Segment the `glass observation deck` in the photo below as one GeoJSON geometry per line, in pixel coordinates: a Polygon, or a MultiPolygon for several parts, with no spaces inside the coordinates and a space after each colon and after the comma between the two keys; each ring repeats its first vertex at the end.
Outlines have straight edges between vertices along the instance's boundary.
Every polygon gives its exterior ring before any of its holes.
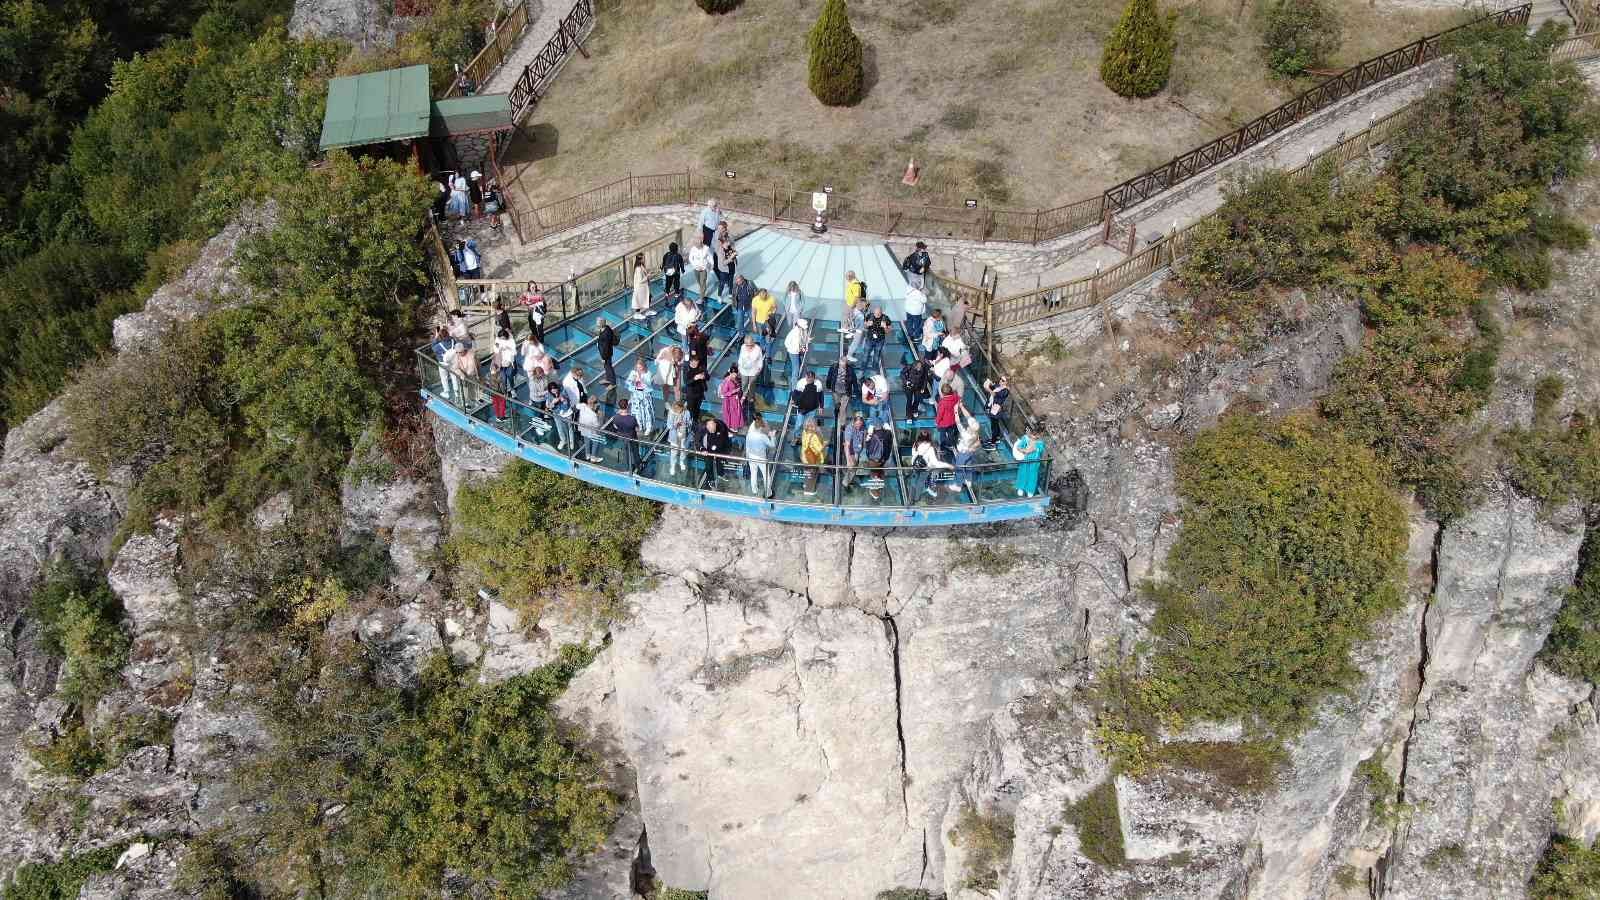
{"type": "MultiPolygon", "coordinates": [[[[930,469],[915,460],[911,445],[924,432],[939,446],[932,398],[909,415],[900,371],[916,354],[901,312],[906,283],[886,246],[842,247],[758,232],[739,239],[741,271],[778,300],[777,327],[763,373],[741,393],[768,429],[774,444],[766,463],[745,458],[746,427],[733,431],[727,454],[672,447],[665,425],[674,390],[656,378],[658,352],[682,345],[659,269],[650,280],[651,317],[633,318],[627,273],[635,250],[591,273],[544,291],[550,314],[543,326],[545,351],[559,364],[554,384],[579,367],[585,393],[598,401],[600,428],[583,428],[576,418],[559,420],[529,388],[520,353],[532,323],[517,302],[527,283],[500,283],[493,287],[510,313],[519,355],[510,391],[493,390],[489,376],[495,319],[482,305],[468,308],[477,378],[446,368],[432,344],[415,351],[425,406],[444,422],[531,463],[596,485],[661,502],[777,521],[866,526],[935,526],[1011,520],[1039,516],[1049,506],[1050,455],[1039,449],[1019,459],[1017,442],[1035,421],[1016,389],[996,422],[986,413],[984,380],[1002,376],[970,328],[962,328],[971,364],[956,369],[952,384],[989,438],[997,425],[1001,440],[981,449],[968,467],[930,469]],[[859,388],[843,407],[826,387],[817,419],[827,452],[824,463],[803,464],[797,444],[803,421],[790,397],[792,362],[782,340],[794,323],[783,319],[783,292],[795,274],[791,264],[744,265],[747,245],[768,262],[799,259],[841,277],[830,293],[813,277],[802,311],[810,337],[798,366],[822,382],[850,345],[840,332],[844,268],[859,270],[865,257],[879,283],[868,282],[870,302],[894,297],[892,327],[875,368],[858,376],[881,372],[891,388],[887,415],[893,434],[886,460],[847,466],[840,450],[846,426],[863,408],[859,388]],[[638,439],[623,438],[612,430],[620,399],[634,400],[625,379],[641,357],[652,377],[638,439]],[[602,322],[609,322],[617,337],[612,359],[618,385],[605,386],[596,335],[602,322]],[[753,491],[751,466],[764,465],[768,477],[753,491]]],[[[717,297],[714,275],[705,298],[689,272],[682,289],[701,309],[700,327],[709,335],[707,388],[699,419],[724,418],[718,386],[736,361],[743,339],[731,301],[717,297]]],[[[685,244],[676,232],[642,247],[648,265],[657,266],[668,241],[685,244]]],[[[953,295],[929,273],[930,310],[953,303],[953,295]]]]}

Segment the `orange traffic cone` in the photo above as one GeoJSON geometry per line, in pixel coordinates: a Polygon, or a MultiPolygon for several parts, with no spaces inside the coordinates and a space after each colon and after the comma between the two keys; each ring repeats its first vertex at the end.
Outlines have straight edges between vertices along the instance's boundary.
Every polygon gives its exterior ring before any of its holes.
{"type": "Polygon", "coordinates": [[[920,175],[918,167],[916,166],[914,158],[911,158],[909,162],[905,173],[902,179],[902,183],[908,186],[914,186],[918,183],[920,175]]]}

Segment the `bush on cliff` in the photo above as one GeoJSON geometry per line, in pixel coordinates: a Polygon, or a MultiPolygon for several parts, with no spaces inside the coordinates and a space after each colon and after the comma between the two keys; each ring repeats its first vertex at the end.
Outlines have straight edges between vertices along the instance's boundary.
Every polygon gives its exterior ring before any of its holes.
{"type": "Polygon", "coordinates": [[[1179,455],[1178,490],[1184,502],[1183,527],[1167,561],[1168,577],[1146,589],[1157,610],[1153,630],[1160,637],[1142,693],[1187,719],[1222,720],[1242,717],[1253,732],[1284,733],[1303,727],[1317,702],[1356,678],[1348,653],[1376,618],[1399,606],[1408,529],[1405,512],[1388,486],[1388,474],[1371,453],[1333,429],[1298,416],[1274,422],[1249,414],[1231,414],[1179,455]]]}

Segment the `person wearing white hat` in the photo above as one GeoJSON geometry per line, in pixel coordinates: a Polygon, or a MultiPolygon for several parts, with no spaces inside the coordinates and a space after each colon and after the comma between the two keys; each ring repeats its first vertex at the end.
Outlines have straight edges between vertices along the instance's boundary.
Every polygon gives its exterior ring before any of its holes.
{"type": "Polygon", "coordinates": [[[483,197],[482,174],[479,170],[472,170],[469,176],[469,195],[472,211],[472,217],[477,220],[482,214],[483,197]]]}
{"type": "Polygon", "coordinates": [[[809,321],[803,318],[798,318],[785,337],[784,346],[789,358],[790,370],[789,384],[792,386],[798,382],[803,360],[809,341],[809,321]]]}

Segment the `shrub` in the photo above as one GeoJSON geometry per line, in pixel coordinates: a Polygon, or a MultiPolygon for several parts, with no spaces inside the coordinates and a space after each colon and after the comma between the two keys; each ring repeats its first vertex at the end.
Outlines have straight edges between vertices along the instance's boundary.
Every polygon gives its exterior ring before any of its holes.
{"type": "Polygon", "coordinates": [[[32,599],[32,613],[40,623],[46,649],[62,656],[64,663],[61,691],[63,699],[81,709],[88,709],[113,684],[126,661],[129,642],[120,625],[122,610],[120,601],[103,579],[88,578],[66,569],[56,569],[37,589],[32,599]]]}
{"type": "Polygon", "coordinates": [[[229,846],[213,834],[202,834],[190,840],[178,869],[174,887],[195,900],[246,900],[253,896],[248,885],[238,874],[239,864],[229,846]]]}
{"type": "Polygon", "coordinates": [[[1456,461],[1459,430],[1483,401],[1483,394],[1469,387],[1471,340],[1436,320],[1419,319],[1380,330],[1360,352],[1343,360],[1335,369],[1333,388],[1322,402],[1322,410],[1348,434],[1374,449],[1400,480],[1415,487],[1425,507],[1445,518],[1461,511],[1466,503],[1464,478],[1456,461]]]}
{"type": "Polygon", "coordinates": [[[1542,501],[1548,506],[1557,506],[1574,499],[1590,504],[1600,498],[1600,429],[1584,415],[1575,413],[1569,425],[1553,424],[1526,429],[1511,428],[1497,436],[1496,443],[1504,459],[1504,469],[1511,483],[1524,494],[1542,501]]]}
{"type": "Polygon", "coordinates": [[[1065,817],[1077,830],[1081,854],[1107,869],[1119,869],[1127,866],[1116,787],[1116,776],[1112,775],[1077,801],[1066,806],[1065,817]]]}
{"type": "Polygon", "coordinates": [[[1309,69],[1322,67],[1339,46],[1342,34],[1342,25],[1334,8],[1322,0],[1276,0],[1268,6],[1262,22],[1262,50],[1272,71],[1285,76],[1299,76],[1309,69]]]}
{"type": "Polygon", "coordinates": [[[1182,530],[1168,558],[1169,579],[1146,588],[1157,609],[1152,628],[1161,639],[1151,662],[1149,696],[1189,717],[1223,720],[1242,716],[1253,731],[1297,731],[1321,697],[1350,683],[1356,676],[1347,655],[1374,619],[1399,605],[1408,528],[1405,512],[1387,486],[1387,472],[1370,453],[1334,429],[1297,416],[1274,423],[1251,415],[1231,414],[1180,453],[1177,476],[1184,507],[1182,530]]]}
{"type": "Polygon", "coordinates": [[[457,670],[444,653],[427,660],[414,687],[398,688],[377,676],[377,659],[369,649],[351,645],[291,654],[266,641],[250,658],[269,668],[265,701],[272,746],[242,770],[239,787],[263,812],[246,830],[225,836],[242,861],[251,861],[250,880],[273,888],[320,885],[319,895],[413,898],[436,895],[445,873],[494,885],[494,897],[540,896],[565,880],[572,860],[596,848],[608,830],[615,804],[577,736],[557,721],[550,705],[592,655],[568,646],[554,663],[496,684],[479,684],[474,670],[457,670]]]}
{"type": "Polygon", "coordinates": [[[111,871],[128,844],[123,843],[84,853],[68,856],[53,862],[23,864],[16,869],[12,882],[4,888],[3,900],[76,900],[85,881],[94,874],[111,871]]]}
{"type": "MultiPolygon", "coordinates": [[[[1479,299],[1484,273],[1456,255],[1437,247],[1415,247],[1394,251],[1380,245],[1344,267],[1342,280],[1360,302],[1367,319],[1380,327],[1404,323],[1415,318],[1452,319],[1473,309],[1479,299]]],[[[1354,241],[1346,244],[1359,252],[1364,245],[1354,241]]]]}
{"type": "Polygon", "coordinates": [[[1263,170],[1228,179],[1224,186],[1224,201],[1216,215],[1202,221],[1191,233],[1189,253],[1177,263],[1178,278],[1193,299],[1186,323],[1191,332],[1248,345],[1258,341],[1287,317],[1281,294],[1284,289],[1315,284],[1324,277],[1340,236],[1332,196],[1332,170],[1322,170],[1303,180],[1280,170],[1263,170]]]}
{"type": "Polygon", "coordinates": [[[724,14],[732,11],[740,6],[743,0],[696,0],[696,4],[705,12],[709,14],[724,14]]]}
{"type": "Polygon", "coordinates": [[[1540,659],[1554,671],[1564,676],[1594,683],[1600,682],[1600,536],[1586,537],[1574,586],[1568,593],[1540,652],[1540,659]]]}
{"type": "Polygon", "coordinates": [[[47,773],[60,777],[82,779],[87,778],[105,769],[108,761],[106,755],[94,742],[87,728],[79,721],[74,720],[47,745],[30,748],[30,755],[47,773]]]}
{"type": "Polygon", "coordinates": [[[811,91],[825,106],[852,106],[862,98],[865,87],[862,43],[851,27],[845,0],[824,0],[822,9],[808,36],[809,68],[808,84],[811,91]]]}
{"type": "Polygon", "coordinates": [[[1597,897],[1596,886],[1600,884],[1600,849],[1586,847],[1580,842],[1558,835],[1553,837],[1535,870],[1529,891],[1530,900],[1593,900],[1597,897]]]}
{"type": "Polygon", "coordinates": [[[1410,131],[1397,143],[1390,176],[1398,184],[1401,204],[1389,230],[1396,243],[1426,242],[1442,245],[1483,266],[1495,279],[1532,287],[1549,274],[1544,252],[1550,242],[1568,240],[1568,229],[1540,207],[1550,180],[1574,175],[1582,169],[1587,148],[1600,130],[1600,118],[1583,77],[1570,62],[1551,62],[1548,51],[1559,35],[1551,22],[1533,37],[1518,29],[1493,27],[1472,30],[1454,49],[1455,79],[1422,100],[1410,131]]]}
{"type": "Polygon", "coordinates": [[[1000,876],[1009,866],[1014,840],[1014,824],[1011,817],[1000,814],[985,816],[969,803],[963,805],[951,835],[952,842],[964,848],[966,868],[965,887],[971,890],[995,890],[998,886],[1000,876]]]}
{"type": "Polygon", "coordinates": [[[1155,762],[1161,765],[1202,772],[1215,778],[1222,784],[1241,793],[1259,793],[1273,786],[1280,771],[1287,762],[1287,755],[1281,744],[1268,741],[1253,741],[1240,743],[1204,741],[1175,741],[1157,745],[1154,754],[1155,762]]]}
{"type": "Polygon", "coordinates": [[[604,490],[518,460],[494,479],[464,486],[458,493],[457,509],[448,551],[455,561],[506,601],[537,616],[547,602],[558,597],[587,616],[608,614],[607,604],[621,595],[627,578],[637,571],[638,548],[660,510],[651,502],[604,490]]]}
{"type": "Polygon", "coordinates": [[[1175,14],[1170,13],[1164,18],[1159,14],[1154,0],[1130,0],[1120,20],[1104,46],[1100,70],[1102,81],[1117,94],[1127,97],[1149,97],[1160,91],[1168,80],[1174,54],[1175,14]]]}

